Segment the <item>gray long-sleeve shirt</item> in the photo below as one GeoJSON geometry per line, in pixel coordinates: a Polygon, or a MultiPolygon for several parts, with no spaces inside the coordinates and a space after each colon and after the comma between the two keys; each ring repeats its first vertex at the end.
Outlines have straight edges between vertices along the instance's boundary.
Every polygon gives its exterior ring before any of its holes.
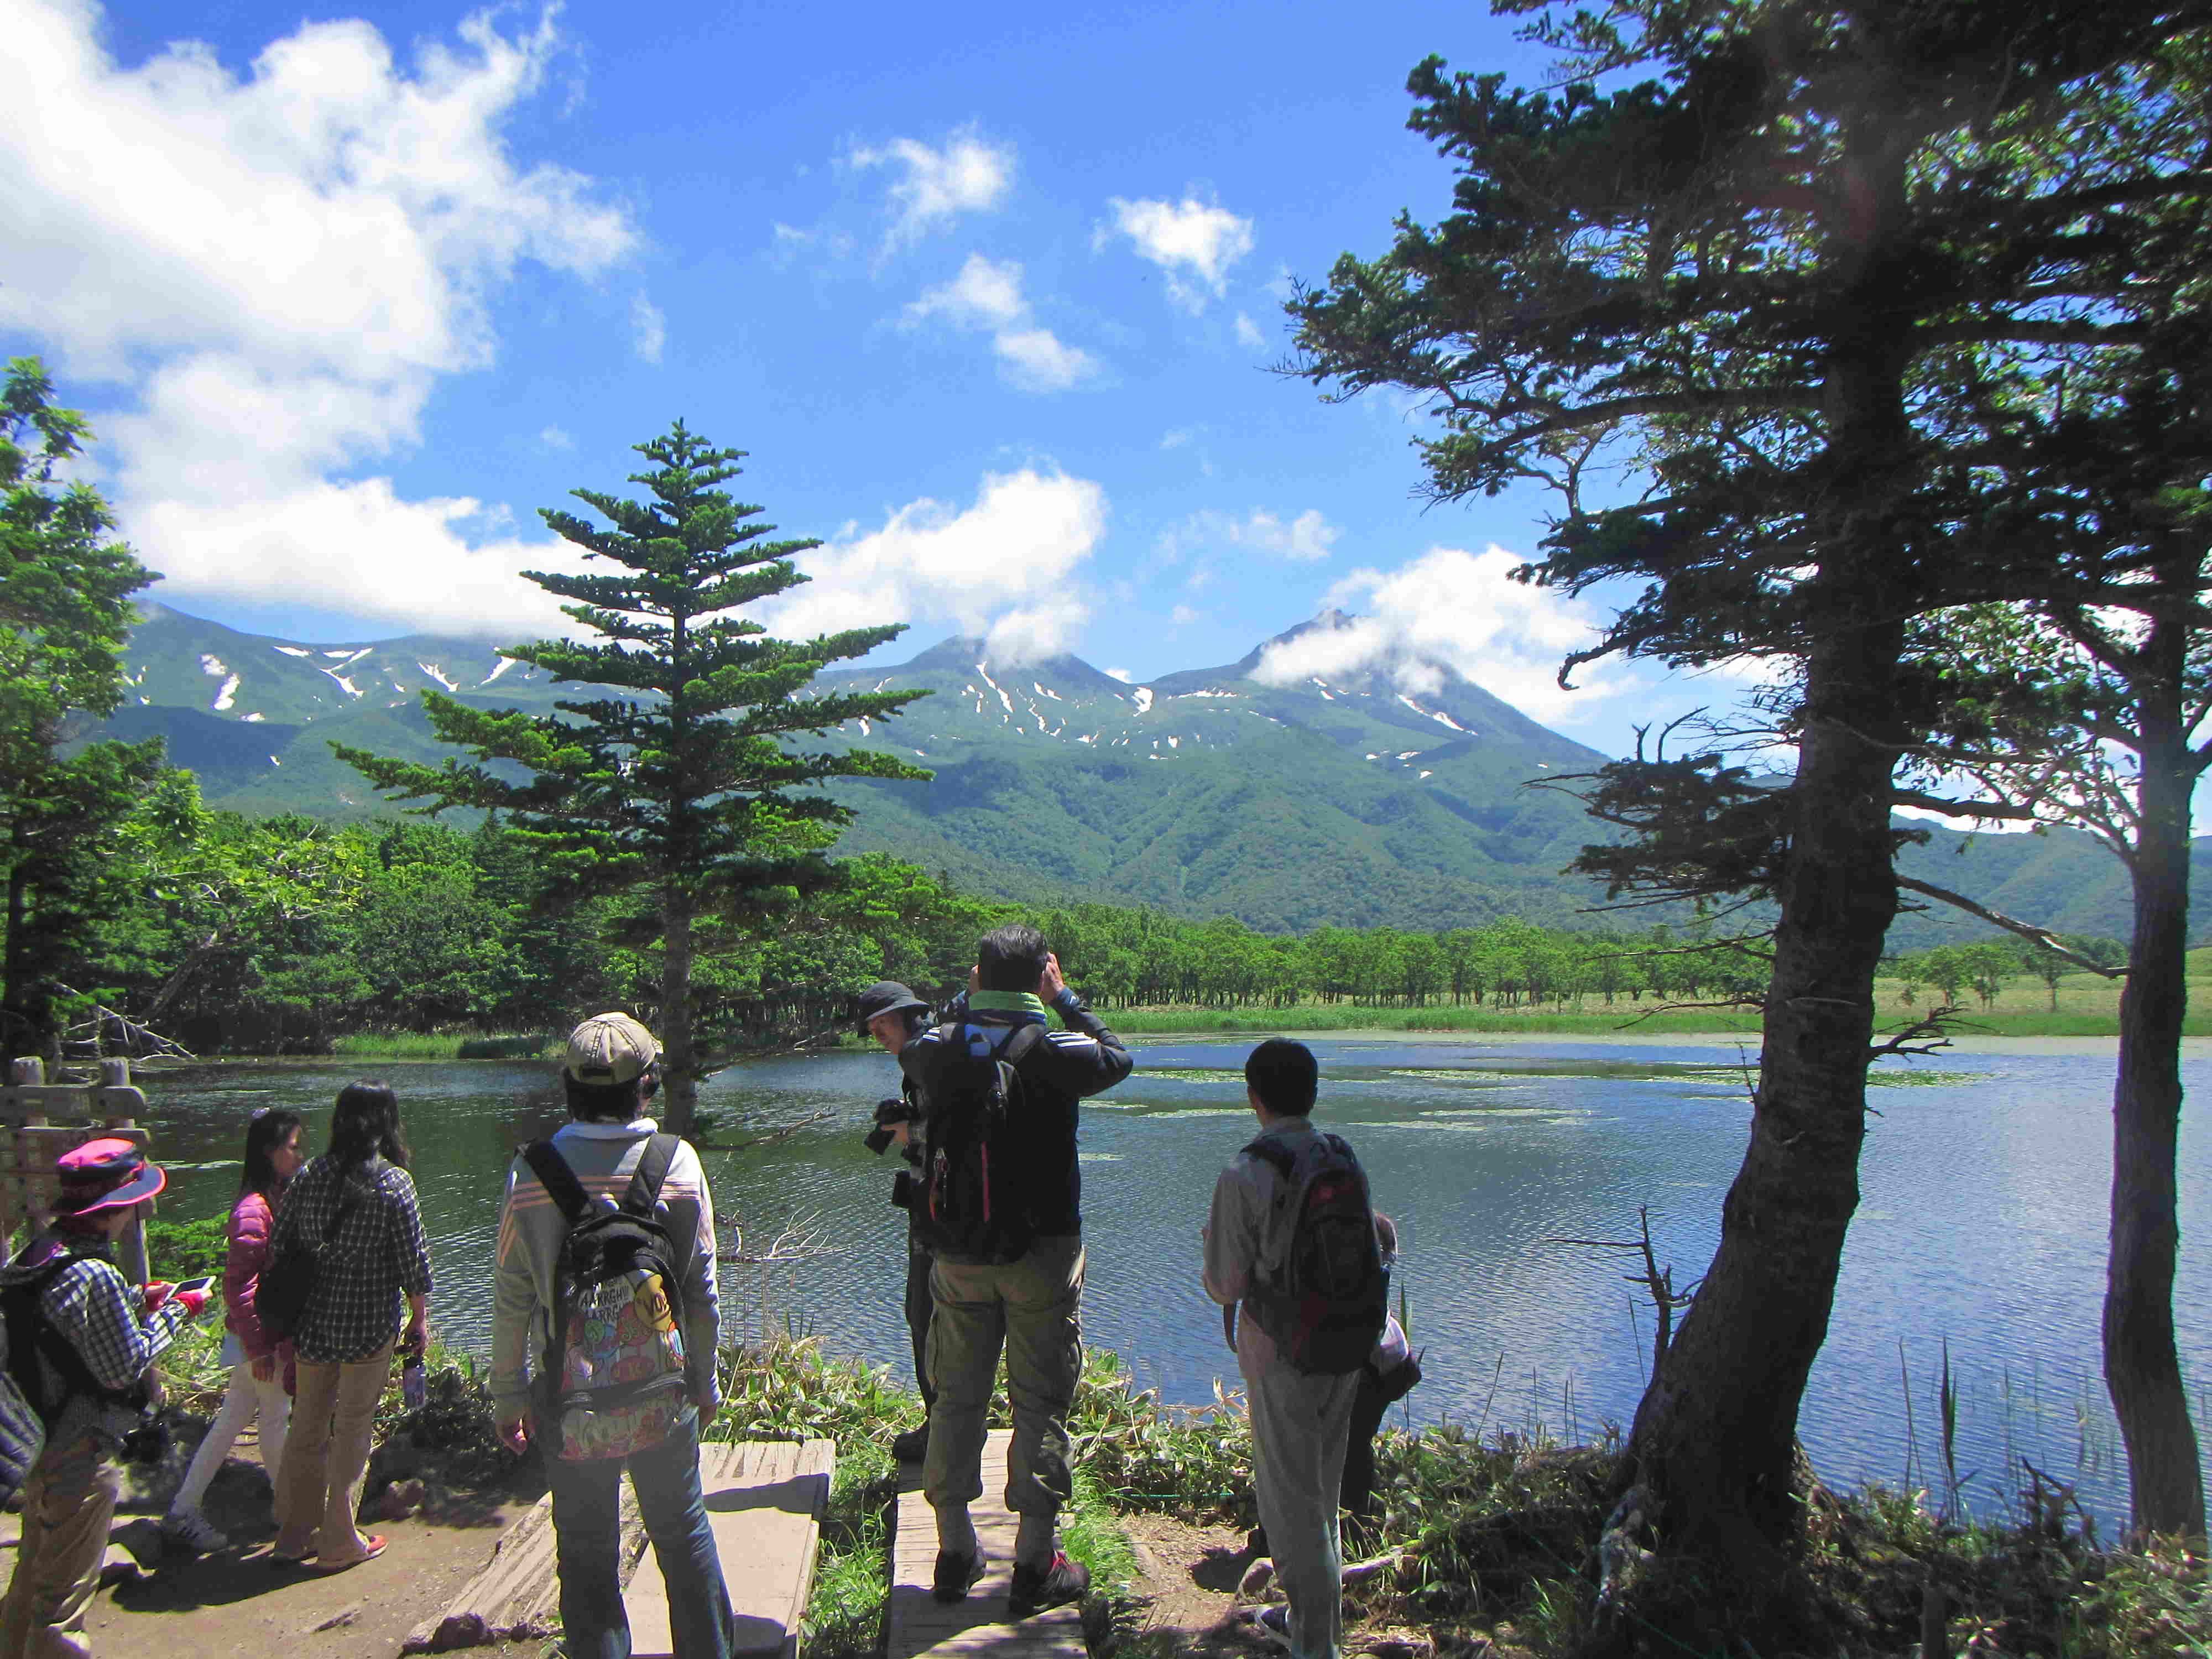
{"type": "MultiPolygon", "coordinates": [[[[1283,1180],[1273,1165],[1247,1151],[1242,1151],[1217,1179],[1207,1224],[1203,1233],[1205,1288],[1214,1301],[1225,1306],[1238,1303],[1249,1293],[1256,1276],[1270,1263],[1267,1253],[1281,1248],[1281,1241],[1270,1240],[1268,1223],[1283,1180]]],[[[1277,1346],[1255,1318],[1237,1320],[1238,1369],[1248,1380],[1277,1359],[1277,1346]]],[[[1277,1117],[1261,1133],[1294,1156],[1300,1155],[1317,1133],[1306,1116],[1277,1117]]]]}

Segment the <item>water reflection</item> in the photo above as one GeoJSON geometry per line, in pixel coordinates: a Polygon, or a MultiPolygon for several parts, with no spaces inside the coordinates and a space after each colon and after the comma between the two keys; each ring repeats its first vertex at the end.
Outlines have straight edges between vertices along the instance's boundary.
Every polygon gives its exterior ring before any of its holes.
{"type": "MultiPolygon", "coordinates": [[[[1639,1395],[1651,1327],[1615,1261],[1556,1241],[1633,1236],[1638,1206],[1650,1206],[1655,1239],[1685,1284],[1711,1260],[1720,1199],[1741,1157],[1748,1111],[1738,1051],[1388,1040],[1321,1040],[1324,1115],[1353,1139],[1406,1246],[1400,1276],[1429,1378],[1410,1400],[1415,1422],[1443,1415],[1591,1431],[1601,1416],[1625,1421],[1639,1395]]],[[[1852,1231],[1830,1338],[1813,1378],[1802,1430],[1818,1467],[1833,1482],[1907,1477],[1903,1373],[1911,1376],[1926,1484],[1940,1342],[1964,1381],[1961,1466],[1984,1508],[2019,1484],[2017,1455],[2082,1484],[2086,1501],[2108,1519],[2124,1510],[2124,1476],[2096,1364],[2108,1170],[2110,1060],[2084,1056],[1980,1056],[1879,1093],[1862,1167],[1863,1204],[1852,1231]]],[[[1234,1370],[1198,1281],[1198,1229],[1215,1172],[1249,1136],[1237,1042],[1143,1042],[1135,1075],[1087,1109],[1083,1130],[1088,1340],[1115,1348],[1170,1399],[1210,1401],[1214,1376],[1234,1370]]],[[[707,1157],[722,1216],[754,1249],[795,1224],[810,1224],[823,1249],[771,1277],[732,1269],[732,1322],[789,1324],[886,1364],[906,1364],[898,1299],[905,1224],[888,1202],[890,1168],[861,1146],[870,1106],[893,1085],[887,1058],[856,1053],[750,1063],[714,1080],[703,1103],[739,1121],[733,1137],[834,1112],[776,1144],[707,1157]]],[[[488,1331],[489,1258],[505,1169],[512,1149],[562,1121],[551,1067],[532,1062],[381,1066],[402,1096],[439,1273],[434,1314],[447,1338],[481,1347],[488,1331]]],[[[278,1101],[306,1108],[319,1142],[331,1098],[359,1069],[319,1062],[203,1066],[148,1080],[157,1153],[173,1173],[169,1216],[216,1214],[224,1207],[246,1112],[278,1101]]],[[[2208,1157],[2191,1118],[2182,1140],[2183,1255],[2177,1314],[2192,1376],[2206,1376],[2208,1157]]]]}

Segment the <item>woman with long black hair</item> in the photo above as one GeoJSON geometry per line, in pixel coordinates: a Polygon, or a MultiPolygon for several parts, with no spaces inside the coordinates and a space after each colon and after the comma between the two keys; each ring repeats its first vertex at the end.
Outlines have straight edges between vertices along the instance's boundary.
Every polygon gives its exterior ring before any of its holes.
{"type": "Polygon", "coordinates": [[[161,1525],[167,1537],[201,1554],[227,1548],[228,1539],[200,1513],[207,1489],[243,1430],[258,1420],[260,1455],[274,1486],[279,1477],[291,1407],[283,1371],[289,1359],[289,1345],[277,1345],[264,1332],[255,1307],[260,1273],[269,1255],[275,1213],[285,1190],[305,1161],[302,1120],[298,1113],[284,1109],[263,1109],[252,1115],[246,1139],[240,1188],[229,1215],[223,1287],[227,1332],[221,1358],[232,1369],[222,1407],[210,1425],[161,1525]]]}
{"type": "Polygon", "coordinates": [[[380,1080],[350,1084],[337,1095],[328,1151],[299,1175],[279,1209],[272,1248],[297,1239],[320,1253],[314,1283],[295,1333],[298,1388],[279,1485],[280,1530],[271,1554],[277,1565],[295,1565],[317,1554],[325,1571],[352,1566],[383,1553],[385,1538],[362,1535],[355,1522],[370,1450],[372,1424],[396,1351],[419,1357],[428,1346],[426,1303],[432,1285],[428,1256],[395,1094],[380,1080]]]}

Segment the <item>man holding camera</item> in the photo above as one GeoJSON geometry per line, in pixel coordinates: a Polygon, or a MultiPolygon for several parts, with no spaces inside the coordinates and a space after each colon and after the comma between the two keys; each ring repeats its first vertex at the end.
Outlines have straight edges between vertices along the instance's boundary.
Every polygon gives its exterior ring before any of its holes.
{"type": "Polygon", "coordinates": [[[923,1490],[936,1515],[939,1545],[932,1587],[939,1601],[963,1601],[987,1571],[969,1505],[981,1494],[981,1463],[994,1374],[1004,1346],[1013,1422],[1006,1504],[1019,1517],[1007,1613],[1015,1620],[1081,1597],[1089,1574],[1059,1551],[1056,1516],[1072,1492],[1066,1421],[1081,1367],[1079,1306],[1085,1264],[1080,1231],[1077,1121],[1079,1100],[1118,1085],[1132,1069],[1128,1050],[1066,985],[1042,933],[1022,923],[992,931],[980,943],[965,1012],[906,1042],[899,1060],[923,1111],[927,1143],[921,1228],[934,1255],[927,1366],[934,1391],[923,1490]],[[1066,1029],[1049,1030],[1048,1008],[1066,1029]]]}
{"type": "MultiPolygon", "coordinates": [[[[919,1462],[924,1458],[930,1437],[927,1413],[936,1397],[928,1376],[927,1347],[933,1304],[930,1291],[931,1256],[921,1236],[910,1200],[915,1184],[912,1170],[920,1169],[921,1153],[915,1127],[921,1115],[913,1099],[913,1084],[902,1073],[902,1096],[878,1102],[866,1146],[878,1155],[895,1144],[910,1170],[900,1170],[895,1181],[893,1202],[909,1213],[904,1309],[910,1335],[915,1376],[925,1408],[925,1423],[893,1438],[892,1454],[901,1463],[919,1462]]],[[[905,984],[884,980],[868,987],[860,996],[857,1021],[859,1035],[873,1037],[892,1057],[898,1057],[908,1042],[928,1025],[929,1009],[905,984]]]]}

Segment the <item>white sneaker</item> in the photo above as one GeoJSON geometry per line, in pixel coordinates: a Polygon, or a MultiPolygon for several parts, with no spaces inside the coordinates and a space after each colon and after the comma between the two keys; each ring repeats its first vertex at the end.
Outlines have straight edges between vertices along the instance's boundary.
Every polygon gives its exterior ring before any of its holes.
{"type": "Polygon", "coordinates": [[[161,1528],[165,1539],[174,1541],[197,1555],[221,1552],[229,1546],[228,1537],[208,1522],[201,1513],[195,1510],[173,1512],[163,1518],[161,1528]]]}

